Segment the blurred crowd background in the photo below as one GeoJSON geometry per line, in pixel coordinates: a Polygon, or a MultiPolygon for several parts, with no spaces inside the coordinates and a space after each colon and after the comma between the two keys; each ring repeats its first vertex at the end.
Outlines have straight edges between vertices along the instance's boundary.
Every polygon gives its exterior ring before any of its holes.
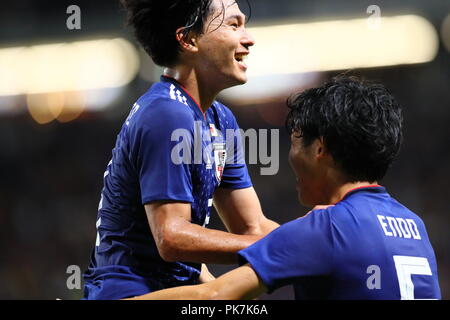
{"type": "MultiPolygon", "coordinates": [[[[95,223],[104,170],[110,159],[116,136],[133,103],[157,80],[160,72],[136,45],[130,30],[125,27],[124,14],[117,0],[73,1],[16,0],[3,2],[0,17],[0,299],[80,299],[83,290],[67,288],[67,266],[76,265],[85,271],[96,237],[95,223]],[[78,9],[81,21],[75,20],[78,9]]],[[[418,214],[424,221],[437,256],[443,299],[450,299],[450,208],[448,200],[450,195],[450,0],[345,0],[253,0],[250,32],[255,36],[257,44],[249,58],[249,84],[225,92],[219,98],[233,110],[242,128],[280,130],[280,168],[277,175],[261,176],[261,164],[249,165],[253,182],[267,216],[281,223],[303,216],[308,210],[297,203],[294,181],[287,160],[289,138],[284,130],[285,100],[291,94],[316,85],[347,70],[356,75],[384,83],[404,106],[405,140],[399,157],[382,183],[394,197],[418,214]]],[[[262,298],[267,299],[290,299],[294,296],[288,286],[262,298]]],[[[234,266],[210,265],[211,271],[218,276],[234,266]]],[[[212,215],[210,228],[224,229],[217,215],[212,215]]],[[[241,9],[249,13],[244,3],[241,9]]]]}

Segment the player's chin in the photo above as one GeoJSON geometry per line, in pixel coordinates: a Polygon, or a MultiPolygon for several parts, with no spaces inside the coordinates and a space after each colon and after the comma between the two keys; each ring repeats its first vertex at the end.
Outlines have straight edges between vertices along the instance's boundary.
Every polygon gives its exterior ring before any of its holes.
{"type": "Polygon", "coordinates": [[[227,74],[227,82],[226,87],[228,88],[241,85],[246,84],[248,80],[248,78],[245,72],[241,70],[236,70],[236,69],[227,74]]]}
{"type": "Polygon", "coordinates": [[[237,78],[238,77],[232,77],[234,78],[230,81],[229,82],[226,87],[229,88],[242,85],[248,82],[246,78],[245,79],[241,77],[237,78]]]}
{"type": "Polygon", "coordinates": [[[247,83],[248,79],[247,72],[247,67],[242,66],[242,65],[237,62],[235,62],[234,65],[234,69],[233,71],[234,77],[238,83],[239,84],[241,85],[247,83]]]}
{"type": "Polygon", "coordinates": [[[248,81],[248,77],[246,73],[242,71],[240,71],[236,76],[235,78],[237,83],[237,85],[242,85],[247,83],[248,81]]]}

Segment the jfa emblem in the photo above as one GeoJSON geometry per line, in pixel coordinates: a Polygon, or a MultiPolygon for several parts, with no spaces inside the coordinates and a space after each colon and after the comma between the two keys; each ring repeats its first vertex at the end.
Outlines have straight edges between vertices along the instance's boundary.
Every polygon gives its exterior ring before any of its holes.
{"type": "Polygon", "coordinates": [[[214,153],[215,167],[215,171],[216,179],[220,182],[222,178],[227,156],[226,147],[224,143],[222,144],[214,144],[214,153]]]}
{"type": "Polygon", "coordinates": [[[218,133],[216,129],[214,124],[211,124],[209,125],[210,127],[211,136],[213,137],[217,137],[218,135],[218,133]]]}

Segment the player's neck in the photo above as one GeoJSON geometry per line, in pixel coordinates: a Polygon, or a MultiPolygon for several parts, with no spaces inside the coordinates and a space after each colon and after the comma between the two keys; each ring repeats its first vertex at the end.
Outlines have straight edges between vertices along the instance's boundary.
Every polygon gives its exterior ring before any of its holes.
{"type": "Polygon", "coordinates": [[[353,190],[364,187],[378,184],[377,182],[371,183],[367,181],[363,181],[359,182],[343,182],[334,186],[334,190],[330,193],[329,202],[329,204],[335,204],[341,201],[347,194],[353,190]]]}
{"type": "Polygon", "coordinates": [[[182,85],[189,93],[195,100],[199,105],[203,112],[206,112],[212,105],[217,96],[222,89],[212,87],[211,82],[205,82],[196,74],[194,68],[182,67],[168,68],[164,69],[164,75],[174,79],[182,85]]]}

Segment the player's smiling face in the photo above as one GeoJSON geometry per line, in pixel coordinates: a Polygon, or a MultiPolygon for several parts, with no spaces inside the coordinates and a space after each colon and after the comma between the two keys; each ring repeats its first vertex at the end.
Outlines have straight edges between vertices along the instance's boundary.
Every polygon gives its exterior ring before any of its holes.
{"type": "Polygon", "coordinates": [[[289,154],[289,162],[296,178],[296,187],[298,194],[298,198],[299,202],[308,207],[313,207],[322,204],[322,193],[324,180],[324,172],[318,161],[317,153],[319,141],[316,139],[310,146],[304,147],[303,138],[299,136],[299,132],[294,132],[291,136],[291,146],[289,154]]]}
{"type": "Polygon", "coordinates": [[[245,28],[246,19],[235,0],[213,0],[212,5],[212,12],[205,23],[205,33],[198,38],[199,62],[202,72],[206,72],[209,76],[210,81],[216,81],[224,88],[246,83],[247,79],[246,72],[248,68],[245,61],[250,52],[249,48],[254,45],[254,41],[245,28]]]}

